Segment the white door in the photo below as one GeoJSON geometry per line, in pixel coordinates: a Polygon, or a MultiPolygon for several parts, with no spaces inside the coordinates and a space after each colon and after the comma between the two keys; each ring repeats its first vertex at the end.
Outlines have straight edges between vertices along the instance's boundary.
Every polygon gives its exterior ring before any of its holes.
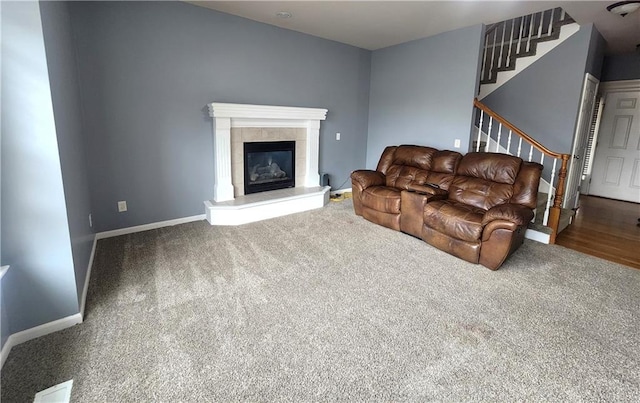
{"type": "Polygon", "coordinates": [[[611,92],[606,95],[602,121],[599,132],[592,173],[592,179],[589,190],[590,194],[610,198],[640,203],[640,90],[611,92]]]}
{"type": "Polygon", "coordinates": [[[574,208],[578,206],[579,194],[579,188],[582,177],[591,120],[592,118],[596,99],[599,80],[587,72],[584,82],[575,134],[571,160],[568,172],[567,183],[563,208],[574,208]]]}

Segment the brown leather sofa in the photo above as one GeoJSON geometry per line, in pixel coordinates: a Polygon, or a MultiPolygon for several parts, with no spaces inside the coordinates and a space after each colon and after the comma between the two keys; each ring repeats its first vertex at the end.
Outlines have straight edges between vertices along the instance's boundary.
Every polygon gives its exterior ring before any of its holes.
{"type": "Polygon", "coordinates": [[[534,214],[542,165],[504,154],[482,153],[469,153],[463,157],[458,167],[446,199],[436,200],[427,204],[424,210],[422,239],[440,249],[472,263],[479,263],[493,270],[498,269],[509,255],[513,253],[523,242],[526,229],[534,214]]]}
{"type": "Polygon", "coordinates": [[[417,146],[401,146],[385,148],[376,171],[355,171],[351,174],[355,213],[371,221],[422,238],[425,242],[462,259],[496,270],[523,242],[528,222],[533,218],[542,166],[513,156],[490,153],[470,153],[462,157],[458,153],[417,146]],[[438,188],[430,187],[429,183],[437,184],[438,188]]]}
{"type": "Polygon", "coordinates": [[[402,230],[421,238],[423,206],[429,199],[446,198],[446,191],[454,178],[454,172],[463,155],[450,151],[441,151],[429,147],[408,145],[386,147],[380,159],[376,171],[358,170],[351,173],[354,209],[356,213],[373,222],[395,230],[402,230]],[[401,214],[401,205],[409,205],[413,205],[410,213],[407,207],[401,214]],[[412,214],[411,219],[401,218],[403,214],[412,214]]]}

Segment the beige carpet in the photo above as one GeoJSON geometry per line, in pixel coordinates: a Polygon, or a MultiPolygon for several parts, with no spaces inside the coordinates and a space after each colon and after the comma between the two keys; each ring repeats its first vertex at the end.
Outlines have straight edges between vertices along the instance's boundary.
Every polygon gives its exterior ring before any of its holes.
{"type": "Polygon", "coordinates": [[[237,227],[212,227],[203,221],[99,241],[89,292],[85,324],[14,347],[2,372],[2,401],[30,402],[37,391],[73,378],[72,402],[190,401],[355,401],[525,401],[640,401],[640,271],[560,248],[528,241],[496,272],[459,260],[409,236],[378,226],[354,215],[350,199],[319,210],[237,227]]]}

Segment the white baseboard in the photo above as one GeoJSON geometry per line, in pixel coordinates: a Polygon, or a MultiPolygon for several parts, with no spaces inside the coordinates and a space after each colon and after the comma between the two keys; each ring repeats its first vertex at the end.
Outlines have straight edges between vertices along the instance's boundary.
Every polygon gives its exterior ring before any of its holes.
{"type": "Polygon", "coordinates": [[[80,314],[84,319],[84,313],[86,301],[91,272],[93,264],[95,254],[97,242],[97,236],[94,235],[94,239],[89,261],[85,278],[80,304],[80,314]]]}
{"type": "Polygon", "coordinates": [[[58,331],[71,327],[78,324],[82,323],[82,316],[79,312],[75,314],[50,322],[12,334],[7,339],[0,353],[0,369],[3,366],[12,348],[17,345],[36,338],[58,331]]]}
{"type": "Polygon", "coordinates": [[[206,215],[204,214],[170,220],[152,223],[109,231],[101,232],[96,234],[96,239],[102,239],[139,232],[171,226],[192,222],[206,220],[206,215]]]}
{"type": "Polygon", "coordinates": [[[352,188],[346,188],[342,189],[336,190],[330,192],[330,195],[333,196],[337,194],[341,194],[347,192],[352,192],[352,188]]]}
{"type": "Polygon", "coordinates": [[[525,238],[528,239],[532,240],[545,244],[549,244],[550,242],[550,235],[545,233],[530,229],[527,229],[525,233],[525,238]]]}
{"type": "Polygon", "coordinates": [[[191,222],[204,220],[207,217],[203,214],[200,215],[171,220],[131,227],[115,230],[97,233],[95,235],[89,261],[80,303],[80,312],[73,315],[50,322],[28,329],[12,334],[8,337],[0,352],[0,369],[2,368],[12,348],[17,345],[36,338],[77,325],[83,322],[84,313],[88,288],[98,240],[117,236],[191,222]]]}

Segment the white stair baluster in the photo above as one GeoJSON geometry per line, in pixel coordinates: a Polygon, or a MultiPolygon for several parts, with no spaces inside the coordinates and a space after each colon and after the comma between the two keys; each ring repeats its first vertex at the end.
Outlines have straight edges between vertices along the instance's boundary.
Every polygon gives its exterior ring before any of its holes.
{"type": "Polygon", "coordinates": [[[500,122],[498,129],[497,139],[496,146],[496,153],[500,152],[499,151],[501,136],[502,125],[500,122]]]}
{"type": "Polygon", "coordinates": [[[489,77],[484,76],[486,75],[488,70],[487,70],[488,50],[488,35],[485,36],[484,56],[482,67],[481,77],[483,80],[489,77]]]}
{"type": "Polygon", "coordinates": [[[511,146],[512,132],[510,129],[509,132],[507,144],[507,154],[511,155],[510,146],[511,146]]]}
{"type": "Polygon", "coordinates": [[[515,19],[511,19],[511,26],[509,38],[509,44],[505,66],[506,67],[510,67],[513,49],[513,37],[514,31],[515,19]]]}
{"type": "Polygon", "coordinates": [[[527,47],[527,52],[529,52],[531,48],[531,41],[533,33],[534,21],[534,16],[535,15],[531,14],[531,18],[530,20],[528,36],[527,47]]]}
{"type": "Polygon", "coordinates": [[[542,35],[543,24],[544,16],[544,12],[541,12],[537,14],[541,17],[540,18],[538,29],[538,33],[537,36],[539,39],[542,35]]]}
{"type": "Polygon", "coordinates": [[[548,222],[549,215],[549,211],[551,206],[552,193],[555,176],[556,165],[558,160],[557,158],[554,158],[549,185],[549,189],[547,198],[547,202],[543,218],[543,225],[546,226],[548,222]]]}
{"type": "Polygon", "coordinates": [[[476,152],[480,151],[479,150],[482,133],[483,120],[484,116],[484,111],[482,110],[480,110],[480,118],[479,125],[478,134],[476,142],[476,152]]]}
{"type": "MultiPolygon", "coordinates": [[[[490,44],[488,50],[488,54],[490,50],[490,55],[487,60],[487,79],[490,80],[492,79],[494,73],[493,72],[494,45],[490,44]]],[[[488,39],[488,34],[487,37],[488,39]]]]}
{"type": "Polygon", "coordinates": [[[525,17],[520,17],[520,23],[517,47],[516,51],[516,55],[519,55],[517,54],[521,53],[521,46],[523,34],[524,18],[525,17]]]}
{"type": "Polygon", "coordinates": [[[484,152],[488,152],[489,150],[489,142],[492,129],[493,118],[494,117],[490,116],[489,121],[487,136],[484,152]]]}
{"type": "Polygon", "coordinates": [[[517,157],[520,157],[521,153],[522,137],[519,137],[519,140],[517,152],[517,157]]]}
{"type": "Polygon", "coordinates": [[[540,164],[543,165],[544,165],[544,160],[545,154],[543,153],[541,153],[541,157],[540,164]]]}
{"type": "Polygon", "coordinates": [[[500,42],[500,51],[499,56],[498,63],[497,67],[500,68],[502,65],[503,52],[505,40],[505,38],[506,22],[503,22],[502,25],[503,26],[502,33],[502,38],[500,42]]]}
{"type": "Polygon", "coordinates": [[[494,29],[494,34],[492,51],[491,70],[491,76],[492,78],[497,76],[497,73],[495,69],[496,68],[496,64],[495,60],[497,52],[496,46],[497,42],[497,34],[498,28],[494,29]]]}
{"type": "Polygon", "coordinates": [[[551,12],[550,16],[550,20],[548,30],[548,35],[551,35],[552,33],[553,25],[553,21],[555,9],[552,9],[551,12]]]}
{"type": "Polygon", "coordinates": [[[530,149],[528,157],[528,161],[531,162],[532,160],[533,149],[533,145],[530,144],[530,149]]]}

